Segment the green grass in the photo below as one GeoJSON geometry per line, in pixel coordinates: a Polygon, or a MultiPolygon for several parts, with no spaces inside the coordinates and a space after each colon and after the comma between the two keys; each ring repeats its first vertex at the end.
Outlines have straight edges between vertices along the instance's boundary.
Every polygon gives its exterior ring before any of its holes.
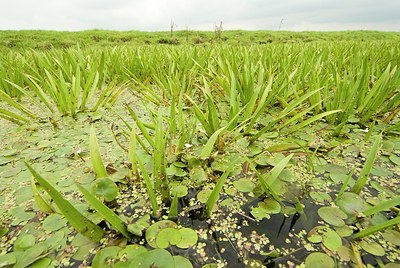
{"type": "MultiPolygon", "coordinates": [[[[366,259],[359,254],[374,254],[400,257],[388,244],[380,244],[378,233],[396,243],[400,195],[397,177],[400,164],[399,114],[400,108],[400,33],[364,32],[320,32],[224,31],[220,40],[216,40],[213,32],[178,31],[172,36],[167,32],[116,32],[95,30],[86,32],[0,31],[0,109],[4,149],[0,148],[0,207],[1,218],[0,235],[4,244],[0,260],[23,266],[17,258],[47,261],[64,259],[63,246],[73,247],[76,260],[94,257],[92,266],[114,263],[122,268],[154,254],[158,251],[147,251],[146,247],[165,248],[166,265],[184,261],[191,268],[190,261],[203,265],[226,260],[214,232],[229,244],[226,250],[242,263],[256,264],[261,260],[241,254],[242,247],[271,251],[270,243],[260,244],[262,235],[273,244],[286,235],[291,242],[288,247],[313,243],[316,250],[328,248],[321,256],[341,263],[357,246],[357,266],[366,259]],[[199,246],[185,259],[176,255],[175,246],[183,249],[199,246]],[[297,236],[290,236],[291,228],[300,223],[297,236]],[[203,242],[210,261],[200,256],[203,242]],[[283,218],[282,225],[277,224],[274,213],[283,218]],[[198,219],[203,230],[194,231],[196,223],[198,219]],[[70,225],[81,234],[72,233],[70,225]],[[95,245],[80,234],[100,244],[95,245]],[[53,251],[53,244],[61,247],[53,251]]],[[[280,248],[268,257],[277,264],[301,248],[280,248]]],[[[316,255],[310,252],[305,261],[305,253],[296,263],[308,262],[316,255]]]]}
{"type": "Polygon", "coordinates": [[[53,48],[68,48],[73,47],[79,44],[82,48],[87,47],[104,47],[140,45],[156,44],[172,42],[176,39],[178,44],[207,44],[219,42],[227,44],[245,44],[243,45],[257,44],[310,42],[321,41],[366,41],[389,40],[397,41],[400,40],[400,34],[396,32],[358,31],[316,32],[263,31],[254,31],[232,30],[223,32],[221,41],[215,40],[215,34],[211,31],[176,31],[172,37],[168,31],[162,32],[118,31],[96,30],[91,30],[75,32],[40,31],[32,30],[24,30],[20,31],[0,31],[0,48],[5,49],[25,49],[30,48],[42,50],[47,50],[53,48]]]}

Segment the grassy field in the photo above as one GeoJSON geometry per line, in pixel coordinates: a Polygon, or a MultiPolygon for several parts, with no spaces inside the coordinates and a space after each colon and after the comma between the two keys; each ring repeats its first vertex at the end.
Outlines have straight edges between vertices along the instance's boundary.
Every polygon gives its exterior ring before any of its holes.
{"type": "Polygon", "coordinates": [[[170,33],[115,32],[95,31],[82,32],[0,31],[0,141],[0,267],[308,267],[397,267],[400,262],[400,50],[399,33],[365,32],[309,32],[227,31],[217,40],[213,32],[178,31],[171,37],[170,33]]]}
{"type": "Polygon", "coordinates": [[[67,48],[76,46],[78,44],[82,47],[94,47],[129,46],[156,44],[197,44],[195,45],[220,43],[227,44],[251,45],[277,43],[290,43],[324,41],[390,41],[400,41],[400,33],[396,32],[361,31],[317,32],[298,32],[276,31],[244,31],[238,30],[224,31],[220,39],[216,39],[215,33],[210,31],[187,31],[183,30],[174,32],[172,36],[170,32],[144,32],[134,31],[122,32],[98,30],[92,30],[77,32],[67,32],[25,30],[21,31],[0,31],[0,49],[26,49],[30,48],[44,50],[55,48],[67,48]]]}

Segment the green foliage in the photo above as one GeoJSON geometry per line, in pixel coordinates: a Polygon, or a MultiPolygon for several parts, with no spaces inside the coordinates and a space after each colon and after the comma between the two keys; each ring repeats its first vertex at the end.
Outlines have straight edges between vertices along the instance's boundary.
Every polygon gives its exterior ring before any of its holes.
{"type": "Polygon", "coordinates": [[[29,164],[25,162],[25,164],[31,173],[38,182],[48,193],[52,198],[58,207],[65,217],[76,230],[84,235],[90,239],[96,242],[100,241],[104,234],[104,231],[98,226],[91,221],[80,213],[73,205],[62,196],[60,192],[55,189],[50,183],[36,172],[29,164]]]}
{"type": "Polygon", "coordinates": [[[106,169],[103,163],[99,149],[99,146],[94,126],[92,126],[90,130],[89,146],[90,148],[90,156],[94,172],[95,172],[96,178],[104,178],[108,176],[106,169]]]}
{"type": "Polygon", "coordinates": [[[108,222],[117,230],[127,238],[129,239],[131,236],[129,232],[128,233],[127,228],[125,224],[121,218],[99,200],[89,191],[79,184],[76,184],[78,188],[83,194],[85,198],[104,218],[107,222],[108,222]]]}
{"type": "Polygon", "coordinates": [[[352,189],[352,192],[359,194],[364,187],[368,181],[369,177],[369,175],[373,167],[373,165],[378,154],[380,145],[381,145],[382,140],[382,136],[380,135],[376,137],[367,158],[362,170],[361,171],[356,182],[356,183],[352,189]]]}

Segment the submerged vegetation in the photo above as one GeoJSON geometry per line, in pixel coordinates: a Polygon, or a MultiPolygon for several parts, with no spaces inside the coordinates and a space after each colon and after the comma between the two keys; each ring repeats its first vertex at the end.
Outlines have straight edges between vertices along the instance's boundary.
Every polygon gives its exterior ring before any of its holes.
{"type": "MultiPolygon", "coordinates": [[[[94,46],[82,44],[66,48],[26,49],[19,47],[0,51],[0,107],[2,147],[0,151],[0,239],[0,267],[52,267],[56,266],[131,267],[322,267],[364,266],[395,267],[400,261],[400,117],[400,46],[395,33],[376,33],[381,39],[344,38],[338,41],[327,42],[322,40],[349,33],[327,33],[314,42],[285,42],[232,44],[229,39],[210,42],[205,46],[183,45],[94,46]]],[[[298,33],[273,33],[280,39],[298,33]]],[[[89,39],[96,31],[85,33],[89,39]]]]}

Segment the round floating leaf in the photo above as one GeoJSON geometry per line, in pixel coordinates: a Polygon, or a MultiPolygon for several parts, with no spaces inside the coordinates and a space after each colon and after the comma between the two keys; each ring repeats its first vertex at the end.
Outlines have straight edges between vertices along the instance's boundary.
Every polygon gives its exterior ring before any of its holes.
{"type": "Polygon", "coordinates": [[[252,192],[256,185],[250,180],[245,178],[242,178],[237,181],[233,182],[234,187],[239,191],[242,192],[252,192]]]}
{"type": "Polygon", "coordinates": [[[205,190],[201,190],[197,195],[197,199],[202,203],[206,203],[212,191],[211,189],[203,189],[205,190]]]}
{"type": "Polygon", "coordinates": [[[342,237],[347,237],[353,234],[354,230],[348,226],[346,224],[345,226],[339,227],[335,227],[335,231],[342,237]]]}
{"type": "Polygon", "coordinates": [[[183,177],[187,175],[187,174],[182,168],[175,166],[177,165],[172,165],[167,168],[166,169],[166,173],[168,176],[172,176],[183,177]]]}
{"type": "Polygon", "coordinates": [[[146,230],[146,235],[145,233],[146,239],[146,240],[150,246],[154,247],[152,248],[157,248],[156,238],[161,230],[167,228],[177,228],[177,224],[175,222],[168,220],[162,220],[153,224],[146,230]]]}
{"type": "Polygon", "coordinates": [[[0,176],[5,178],[14,177],[21,172],[21,168],[19,167],[13,167],[15,168],[11,168],[7,169],[0,174],[0,176]]]}
{"type": "Polygon", "coordinates": [[[181,268],[192,268],[193,266],[190,261],[186,258],[181,256],[173,256],[174,261],[175,265],[176,268],[178,267],[181,268]]]}
{"type": "Polygon", "coordinates": [[[352,256],[353,252],[350,248],[345,246],[342,246],[338,248],[336,252],[342,260],[347,262],[350,261],[352,256]]]}
{"type": "Polygon", "coordinates": [[[364,240],[362,241],[361,241],[360,245],[362,249],[371,254],[377,256],[384,256],[385,254],[385,249],[374,241],[368,241],[364,240]]]}
{"type": "Polygon", "coordinates": [[[37,245],[35,246],[30,248],[23,252],[22,256],[18,256],[17,264],[13,267],[27,267],[36,261],[42,258],[46,255],[46,251],[47,249],[45,246],[41,245],[37,245]]]}
{"type": "Polygon", "coordinates": [[[5,267],[10,266],[16,263],[17,260],[15,254],[12,252],[4,255],[0,255],[0,267],[5,267]]]}
{"type": "Polygon", "coordinates": [[[21,235],[14,243],[14,249],[17,250],[21,250],[21,251],[25,250],[34,246],[35,242],[35,237],[31,234],[24,234],[26,235],[21,235]]]}
{"type": "Polygon", "coordinates": [[[38,268],[49,267],[49,266],[52,261],[52,259],[47,257],[45,258],[43,258],[36,261],[28,267],[31,268],[38,268]]]}
{"type": "Polygon", "coordinates": [[[389,170],[388,169],[383,167],[377,166],[378,167],[374,167],[371,171],[371,174],[375,176],[383,177],[392,176],[393,174],[393,172],[389,170]]]}
{"type": "Polygon", "coordinates": [[[106,177],[104,178],[99,178],[94,181],[93,181],[92,185],[91,190],[96,196],[100,196],[104,198],[104,200],[108,202],[113,201],[118,194],[118,187],[110,178],[106,177]]]}
{"type": "Polygon", "coordinates": [[[341,227],[345,225],[344,219],[347,219],[347,215],[342,211],[338,208],[334,207],[322,207],[318,209],[318,215],[326,222],[334,226],[341,227]]]}
{"type": "Polygon", "coordinates": [[[400,232],[393,230],[386,230],[382,235],[385,240],[397,246],[400,246],[400,232]]]}
{"type": "Polygon", "coordinates": [[[142,236],[143,232],[143,230],[149,227],[150,216],[149,214],[145,214],[144,216],[139,219],[134,223],[127,226],[127,229],[129,232],[138,236],[142,236]]]}
{"type": "Polygon", "coordinates": [[[173,195],[179,197],[183,197],[187,195],[188,193],[188,189],[187,187],[182,185],[178,185],[178,186],[173,187],[171,191],[173,195]]]}
{"type": "Polygon", "coordinates": [[[255,219],[259,221],[260,221],[264,218],[270,219],[270,214],[268,214],[264,208],[258,207],[253,207],[250,212],[255,219]]]}
{"type": "Polygon", "coordinates": [[[156,238],[156,244],[158,248],[166,248],[170,245],[175,245],[179,243],[181,241],[182,237],[179,231],[180,230],[178,230],[174,228],[164,228],[166,229],[162,229],[158,234],[156,238]]]}
{"type": "Polygon", "coordinates": [[[315,267],[322,268],[333,268],[335,265],[334,261],[331,257],[324,253],[316,252],[314,252],[307,256],[307,257],[305,261],[306,268],[317,268],[315,267]]]}
{"type": "Polygon", "coordinates": [[[183,228],[179,230],[182,239],[181,240],[176,246],[180,248],[185,249],[195,245],[197,243],[198,239],[197,233],[192,229],[188,228],[183,228]]]}
{"type": "Polygon", "coordinates": [[[288,182],[292,182],[296,181],[296,177],[290,172],[291,171],[287,169],[283,169],[281,173],[279,174],[278,178],[282,180],[283,181],[288,182]]]}
{"type": "Polygon", "coordinates": [[[368,206],[364,200],[358,195],[354,193],[350,192],[345,192],[337,201],[336,203],[340,209],[344,212],[349,215],[355,216],[361,212],[368,208],[368,206]]]}
{"type": "Polygon", "coordinates": [[[317,226],[310,230],[307,236],[307,239],[312,243],[318,243],[322,242],[323,238],[323,231],[324,231],[326,227],[322,226],[317,226]]]}
{"type": "Polygon", "coordinates": [[[100,250],[95,256],[92,262],[92,267],[94,268],[99,267],[97,268],[103,267],[101,268],[110,267],[112,266],[108,264],[110,259],[114,259],[114,260],[118,259],[118,254],[121,249],[120,247],[114,246],[110,246],[112,247],[107,247],[100,250]]]}
{"type": "Polygon", "coordinates": [[[203,168],[199,167],[193,167],[190,171],[189,175],[190,175],[191,180],[197,185],[201,185],[203,182],[207,181],[207,175],[203,168]]]}
{"type": "Polygon", "coordinates": [[[123,258],[123,257],[127,259],[128,261],[145,252],[147,252],[147,249],[143,246],[135,244],[131,245],[129,245],[119,252],[118,255],[120,259],[123,258]]]}
{"type": "Polygon", "coordinates": [[[318,202],[323,203],[326,201],[328,202],[332,200],[329,194],[325,192],[310,191],[310,197],[314,200],[318,202]]]}
{"type": "Polygon", "coordinates": [[[9,230],[8,228],[0,228],[0,237],[1,237],[7,234],[9,230]]]}
{"type": "Polygon", "coordinates": [[[324,166],[325,170],[330,173],[341,174],[346,174],[348,172],[346,168],[342,166],[334,164],[328,164],[324,166]]]}
{"type": "Polygon", "coordinates": [[[170,253],[164,249],[153,249],[155,250],[148,251],[140,254],[133,258],[130,263],[130,268],[149,268],[153,267],[162,268],[175,268],[175,263],[174,259],[170,253]]]}
{"type": "Polygon", "coordinates": [[[280,203],[275,200],[271,198],[268,198],[263,201],[265,202],[260,202],[259,205],[259,207],[263,208],[267,213],[272,214],[276,214],[280,212],[281,211],[281,207],[280,203]]]}
{"type": "Polygon", "coordinates": [[[8,157],[17,155],[18,153],[19,152],[15,149],[9,149],[2,151],[0,154],[0,156],[4,157],[8,157]]]}
{"type": "Polygon", "coordinates": [[[398,166],[400,166],[400,157],[396,156],[398,155],[392,154],[391,154],[389,158],[391,162],[398,166]]]}
{"type": "Polygon", "coordinates": [[[58,214],[50,214],[43,222],[43,229],[49,232],[57,231],[58,230],[66,226],[67,225],[67,221],[62,215],[58,214]]]}
{"type": "Polygon", "coordinates": [[[383,267],[388,268],[400,268],[400,265],[397,263],[388,263],[383,267]]]}
{"type": "Polygon", "coordinates": [[[14,216],[14,219],[11,224],[13,226],[17,225],[24,221],[27,221],[31,219],[35,216],[35,213],[33,212],[25,212],[25,208],[27,208],[23,205],[21,206],[15,207],[10,210],[11,215],[14,216]]]}
{"type": "Polygon", "coordinates": [[[334,231],[329,229],[323,236],[323,240],[322,242],[325,247],[332,251],[336,251],[341,245],[342,247],[342,240],[340,236],[334,231]]]}

